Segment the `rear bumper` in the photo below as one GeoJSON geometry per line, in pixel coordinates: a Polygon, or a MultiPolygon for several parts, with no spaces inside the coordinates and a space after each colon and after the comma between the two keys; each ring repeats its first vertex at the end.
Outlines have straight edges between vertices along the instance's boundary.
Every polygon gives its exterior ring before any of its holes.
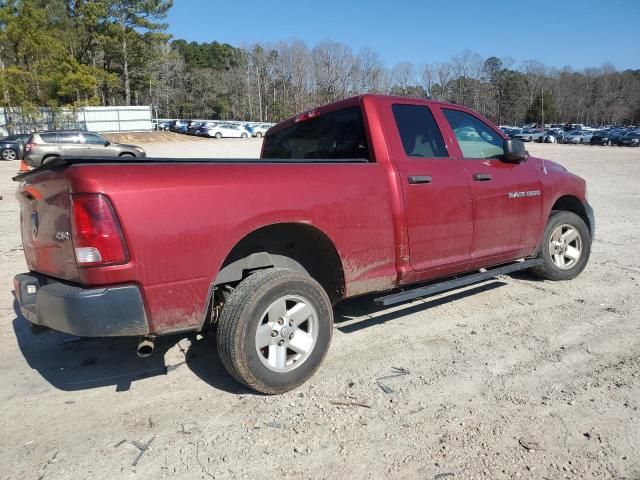
{"type": "Polygon", "coordinates": [[[99,288],[86,288],[60,283],[35,274],[17,274],[14,280],[14,288],[21,312],[31,323],[74,335],[85,337],[128,336],[146,335],[149,331],[147,319],[141,294],[139,288],[133,284],[99,288]]]}

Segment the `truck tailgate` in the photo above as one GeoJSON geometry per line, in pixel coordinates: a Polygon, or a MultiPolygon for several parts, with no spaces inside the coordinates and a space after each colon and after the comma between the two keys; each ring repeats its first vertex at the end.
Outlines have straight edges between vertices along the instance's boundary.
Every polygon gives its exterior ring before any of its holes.
{"type": "Polygon", "coordinates": [[[16,194],[20,204],[20,219],[22,240],[26,259],[29,270],[57,278],[72,281],[80,281],[76,264],[71,235],[69,183],[62,173],[44,172],[39,175],[33,176],[21,182],[16,194]]]}

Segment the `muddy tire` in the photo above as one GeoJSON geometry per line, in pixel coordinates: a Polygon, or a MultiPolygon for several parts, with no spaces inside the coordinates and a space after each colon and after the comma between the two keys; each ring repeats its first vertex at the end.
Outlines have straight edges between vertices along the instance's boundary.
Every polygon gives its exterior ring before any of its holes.
{"type": "Polygon", "coordinates": [[[333,325],[333,313],[330,301],[325,291],[314,279],[303,273],[282,269],[268,269],[256,272],[242,281],[228,297],[222,310],[217,329],[217,346],[223,365],[234,378],[248,387],[264,394],[277,394],[291,390],[302,384],[314,374],[326,356],[331,340],[333,325]]]}
{"type": "Polygon", "coordinates": [[[589,259],[592,241],[590,232],[584,221],[576,213],[565,211],[554,211],[550,217],[544,232],[540,249],[539,258],[542,258],[544,263],[530,270],[533,274],[544,279],[553,280],[570,280],[579,275],[585,267],[589,259]]]}

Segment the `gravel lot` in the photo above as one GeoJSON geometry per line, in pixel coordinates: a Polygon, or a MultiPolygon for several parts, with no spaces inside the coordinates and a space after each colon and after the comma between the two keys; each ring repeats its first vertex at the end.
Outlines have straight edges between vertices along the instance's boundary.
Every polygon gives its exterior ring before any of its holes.
{"type": "MultiPolygon", "coordinates": [[[[0,450],[0,477],[10,479],[61,479],[265,478],[326,479],[591,478],[640,479],[640,216],[640,149],[531,144],[532,154],[559,161],[588,180],[597,220],[597,233],[590,264],[578,279],[563,283],[541,282],[521,273],[448,295],[422,300],[389,309],[375,308],[368,298],[342,303],[336,310],[336,329],[330,353],[317,375],[296,391],[278,397],[255,396],[230,379],[221,366],[211,339],[184,336],[162,339],[153,358],[138,360],[133,339],[81,339],[57,333],[32,336],[28,324],[15,310],[11,278],[26,268],[20,245],[17,202],[13,196],[15,163],[0,163],[1,288],[0,293],[0,422],[3,441],[0,450]],[[134,442],[151,443],[134,468],[133,463],[140,451],[134,442]],[[393,367],[409,371],[400,376],[393,367]]],[[[144,145],[152,156],[256,156],[261,145],[259,140],[217,140],[144,145]]]]}

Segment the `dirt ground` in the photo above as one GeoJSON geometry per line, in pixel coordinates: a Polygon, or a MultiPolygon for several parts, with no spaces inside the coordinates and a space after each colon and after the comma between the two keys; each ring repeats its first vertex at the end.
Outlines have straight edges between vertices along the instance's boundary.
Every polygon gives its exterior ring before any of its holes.
{"type": "Polygon", "coordinates": [[[209,139],[198,137],[185,135],[167,131],[152,131],[150,132],[136,132],[106,133],[102,134],[111,141],[115,143],[135,144],[150,143],[158,143],[192,141],[205,141],[209,139]]]}
{"type": "MultiPolygon", "coordinates": [[[[590,199],[597,215],[597,233],[589,266],[577,280],[561,283],[540,281],[521,273],[452,293],[388,309],[376,308],[368,297],[343,303],[336,309],[336,326],[330,353],[316,376],[297,390],[277,397],[256,396],[233,381],[223,370],[211,340],[192,336],[164,338],[150,359],[137,359],[134,339],[81,339],[58,333],[32,336],[27,321],[16,312],[11,278],[26,269],[18,229],[18,209],[10,176],[18,165],[0,162],[0,269],[3,287],[0,291],[0,434],[0,479],[227,479],[244,478],[337,479],[414,479],[593,478],[640,479],[640,188],[640,149],[530,144],[531,153],[558,161],[588,180],[590,199]],[[152,442],[134,467],[140,448],[152,442]]],[[[144,145],[150,154],[197,156],[253,156],[260,150],[257,139],[144,145]]]]}

